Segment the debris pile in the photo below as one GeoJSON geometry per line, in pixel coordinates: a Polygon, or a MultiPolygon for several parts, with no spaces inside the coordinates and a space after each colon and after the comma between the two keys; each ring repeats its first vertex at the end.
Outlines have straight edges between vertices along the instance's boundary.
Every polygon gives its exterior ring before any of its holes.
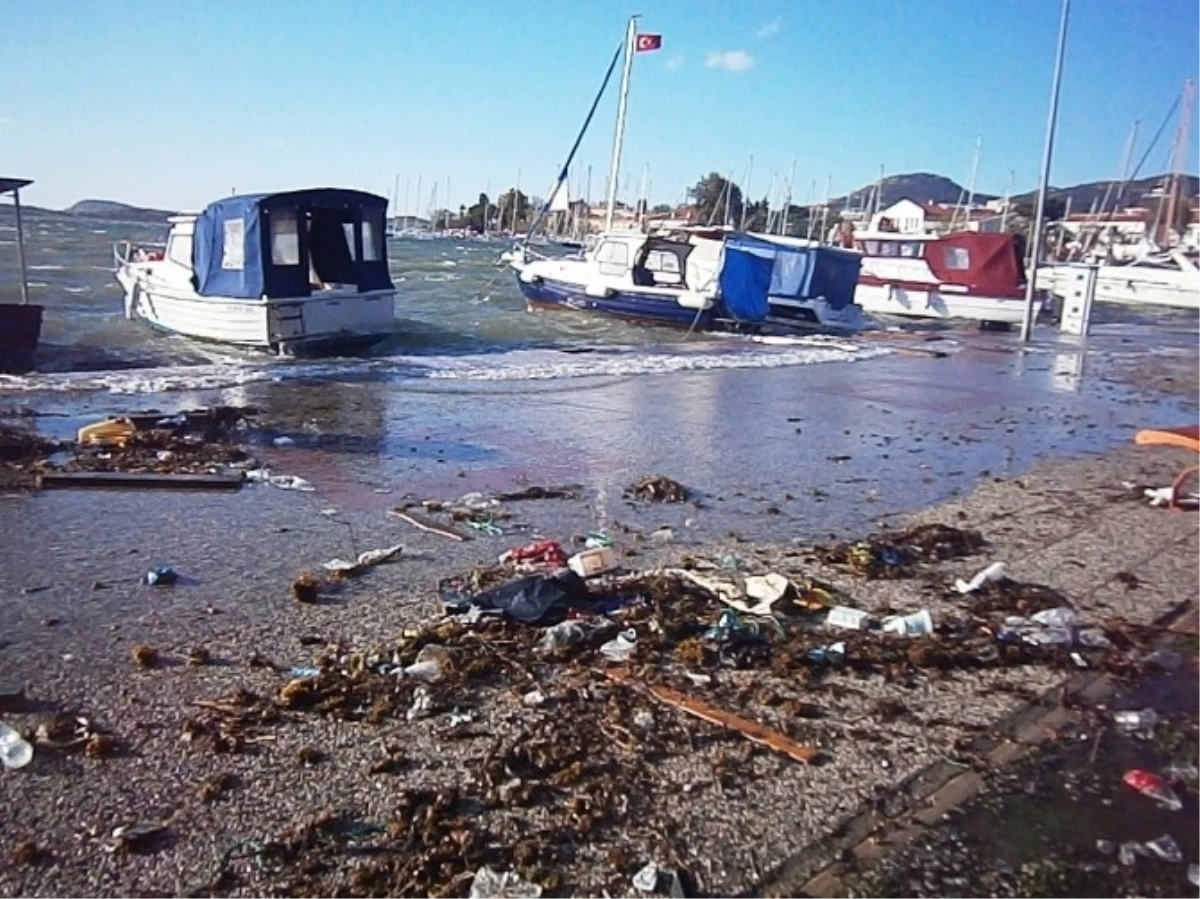
{"type": "Polygon", "coordinates": [[[642,478],[627,488],[625,492],[625,496],[644,502],[662,502],[673,503],[686,502],[690,497],[688,490],[682,485],[671,479],[661,475],[651,475],[642,478]]]}

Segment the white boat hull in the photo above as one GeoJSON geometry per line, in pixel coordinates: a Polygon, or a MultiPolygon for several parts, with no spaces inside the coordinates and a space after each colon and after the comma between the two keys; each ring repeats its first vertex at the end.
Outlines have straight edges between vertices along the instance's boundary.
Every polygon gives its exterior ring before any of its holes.
{"type": "Polygon", "coordinates": [[[395,289],[361,292],[351,289],[320,290],[307,297],[257,300],[205,296],[156,276],[153,263],[129,263],[118,266],[117,279],[125,291],[125,311],[128,318],[141,320],[158,329],[196,339],[288,353],[361,347],[378,342],[393,334],[395,317],[395,289]]]}
{"type": "MultiPolygon", "coordinates": [[[[1194,310],[1200,309],[1200,271],[1149,267],[1134,265],[1098,266],[1095,301],[1132,306],[1162,306],[1194,310]]],[[[1038,283],[1057,295],[1064,295],[1072,282],[1073,268],[1068,266],[1047,266],[1038,269],[1038,283]]]]}
{"type": "MultiPolygon", "coordinates": [[[[866,284],[859,282],[855,292],[855,303],[868,313],[893,315],[929,319],[961,319],[1008,324],[1019,324],[1023,321],[1025,304],[1023,299],[994,297],[940,289],[936,284],[925,288],[908,285],[902,286],[890,284],[866,284]]],[[[1042,303],[1039,297],[1034,304],[1034,317],[1040,314],[1042,303]]]]}

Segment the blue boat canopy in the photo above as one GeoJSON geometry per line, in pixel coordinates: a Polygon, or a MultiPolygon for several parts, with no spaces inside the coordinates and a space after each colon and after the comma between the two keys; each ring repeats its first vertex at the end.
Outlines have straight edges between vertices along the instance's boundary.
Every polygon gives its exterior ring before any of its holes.
{"type": "Polygon", "coordinates": [[[386,199],[366,192],[333,188],[318,188],[290,192],[229,197],[212,203],[196,218],[192,250],[197,292],[205,296],[222,296],[247,299],[303,297],[326,287],[354,285],[359,291],[393,289],[388,268],[385,237],[386,199]]]}

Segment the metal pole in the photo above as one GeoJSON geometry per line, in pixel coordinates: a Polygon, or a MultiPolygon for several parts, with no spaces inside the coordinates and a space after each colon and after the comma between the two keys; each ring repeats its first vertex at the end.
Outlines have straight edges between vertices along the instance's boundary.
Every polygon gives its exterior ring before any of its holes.
{"type": "Polygon", "coordinates": [[[23,235],[23,226],[20,201],[20,189],[14,189],[13,195],[17,237],[18,262],[20,274],[22,305],[28,305],[29,301],[26,262],[23,235]]]}
{"type": "Polygon", "coordinates": [[[745,184],[743,188],[743,202],[742,211],[738,228],[739,231],[745,231],[746,215],[746,205],[745,200],[750,194],[750,188],[754,159],[753,154],[750,154],[745,184]]]}
{"type": "Polygon", "coordinates": [[[630,18],[627,28],[624,63],[612,157],[610,165],[605,223],[605,231],[611,231],[613,227],[614,210],[619,179],[620,161],[623,145],[626,111],[630,77],[637,32],[637,21],[639,17],[635,15],[630,18]]]}
{"type": "Polygon", "coordinates": [[[1030,268],[1027,284],[1021,334],[1021,341],[1027,343],[1031,340],[1037,271],[1041,251],[1043,223],[1053,149],[1070,6],[1070,0],[1062,0],[1060,29],[1045,145],[1038,198],[1033,228],[1030,268]]]}

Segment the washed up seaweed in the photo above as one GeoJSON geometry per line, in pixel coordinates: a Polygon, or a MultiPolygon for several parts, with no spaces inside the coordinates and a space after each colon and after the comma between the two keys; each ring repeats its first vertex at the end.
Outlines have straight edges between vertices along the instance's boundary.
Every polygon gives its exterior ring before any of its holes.
{"type": "Polygon", "coordinates": [[[652,475],[641,478],[625,489],[625,496],[644,502],[656,502],[673,503],[686,502],[690,496],[689,491],[681,484],[671,479],[661,475],[652,475]]]}
{"type": "Polygon", "coordinates": [[[854,574],[869,580],[913,577],[915,566],[924,563],[934,563],[974,555],[987,545],[979,531],[962,529],[935,523],[915,526],[897,534],[877,533],[861,541],[815,547],[817,558],[830,564],[848,567],[854,574]]]}

